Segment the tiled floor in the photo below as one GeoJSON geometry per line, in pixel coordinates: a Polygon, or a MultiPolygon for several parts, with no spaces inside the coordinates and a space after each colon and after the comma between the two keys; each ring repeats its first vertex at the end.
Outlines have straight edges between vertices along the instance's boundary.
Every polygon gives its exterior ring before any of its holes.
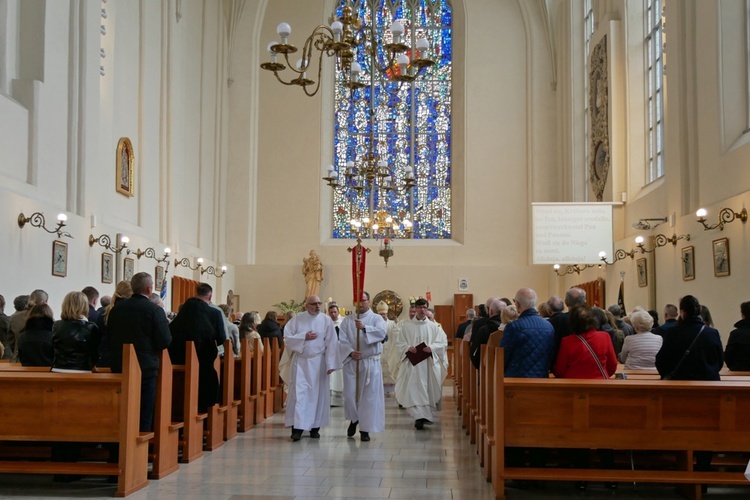
{"type": "MultiPolygon", "coordinates": [[[[360,442],[358,433],[355,439],[347,439],[343,408],[332,408],[332,426],[321,429],[322,439],[314,440],[305,435],[301,441],[294,443],[289,438],[290,430],[283,428],[283,414],[279,414],[227,443],[217,451],[206,453],[202,459],[180,467],[179,471],[159,481],[151,481],[149,488],[128,497],[134,500],[151,499],[229,499],[233,500],[338,498],[345,499],[372,498],[450,500],[456,499],[479,500],[494,498],[491,486],[483,480],[474,449],[461,429],[450,387],[446,386],[444,408],[438,420],[424,431],[415,431],[412,421],[404,410],[399,410],[393,398],[387,398],[387,431],[382,434],[373,434],[370,442],[360,442]]],[[[115,488],[98,478],[64,485],[52,483],[50,476],[18,476],[0,475],[0,498],[111,498],[115,488]]],[[[622,485],[615,493],[593,486],[583,493],[576,492],[569,483],[552,483],[542,490],[506,490],[509,498],[600,498],[645,499],[678,498],[669,486],[652,486],[635,490],[631,485],[622,485]]],[[[711,488],[709,498],[750,498],[750,489],[728,490],[711,488]]]]}

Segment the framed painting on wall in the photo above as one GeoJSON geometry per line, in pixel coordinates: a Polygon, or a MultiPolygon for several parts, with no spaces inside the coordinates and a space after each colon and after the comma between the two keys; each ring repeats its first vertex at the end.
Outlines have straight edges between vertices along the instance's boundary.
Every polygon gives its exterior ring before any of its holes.
{"type": "Polygon", "coordinates": [[[134,156],[133,147],[130,139],[126,137],[119,138],[116,155],[116,191],[130,197],[134,196],[134,156]]]}
{"type": "Polygon", "coordinates": [[[66,277],[67,273],[68,244],[61,241],[53,241],[52,268],[52,276],[66,277]]]}
{"type": "Polygon", "coordinates": [[[641,258],[636,261],[637,268],[637,272],[638,286],[641,287],[645,287],[648,285],[647,274],[647,262],[646,258],[641,258]]]}
{"type": "Polygon", "coordinates": [[[694,246],[687,246],[682,249],[682,278],[684,281],[695,280],[695,271],[694,250],[694,246]]]}
{"type": "Polygon", "coordinates": [[[714,275],[717,277],[730,276],[730,260],[728,238],[721,238],[713,241],[713,253],[714,275]]]}
{"type": "Polygon", "coordinates": [[[125,258],[124,260],[123,275],[123,279],[130,281],[134,274],[134,260],[131,258],[125,258]]]}
{"type": "Polygon", "coordinates": [[[113,254],[104,252],[102,255],[101,270],[101,282],[110,284],[113,283],[113,254]]]}

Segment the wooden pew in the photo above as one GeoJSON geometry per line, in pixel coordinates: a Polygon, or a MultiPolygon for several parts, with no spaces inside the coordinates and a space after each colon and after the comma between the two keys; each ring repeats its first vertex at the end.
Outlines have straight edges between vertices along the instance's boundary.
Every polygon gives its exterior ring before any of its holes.
{"type": "MultiPolygon", "coordinates": [[[[273,414],[275,390],[276,390],[272,383],[273,376],[272,372],[273,364],[273,348],[272,348],[268,338],[264,339],[263,368],[263,389],[265,396],[264,418],[270,418],[273,414]]],[[[275,345],[276,343],[275,339],[270,339],[275,345]]],[[[278,369],[277,371],[277,379],[278,377],[278,369]]]]}
{"type": "Polygon", "coordinates": [[[182,438],[178,443],[182,451],[179,462],[184,463],[189,463],[203,456],[203,432],[204,422],[207,418],[207,414],[198,412],[198,362],[194,344],[190,340],[186,345],[186,365],[173,365],[173,391],[172,420],[176,422],[183,422],[182,438]]]}
{"type": "Polygon", "coordinates": [[[224,423],[223,439],[227,441],[237,436],[238,429],[238,409],[241,403],[240,399],[235,398],[234,388],[235,378],[234,374],[235,366],[235,360],[231,342],[232,341],[227,339],[224,344],[225,354],[221,364],[221,372],[222,404],[226,407],[224,423]]]}
{"type": "Polygon", "coordinates": [[[461,352],[463,345],[462,339],[457,341],[453,352],[453,358],[451,361],[454,366],[454,397],[456,401],[456,407],[459,414],[461,415],[463,394],[463,386],[462,377],[463,373],[461,352]]]}
{"type": "Polygon", "coordinates": [[[0,473],[27,474],[69,474],[117,476],[118,480],[115,496],[123,497],[148,486],[148,442],[154,433],[139,433],[141,373],[133,345],[125,345],[123,352],[123,374],[60,373],[4,370],[0,371],[0,407],[2,411],[2,424],[0,428],[0,441],[119,443],[118,463],[33,461],[0,460],[0,473]]]}
{"type": "Polygon", "coordinates": [[[496,348],[498,347],[502,338],[502,332],[497,331],[491,334],[487,344],[482,352],[482,361],[484,368],[482,374],[484,378],[479,382],[482,389],[482,398],[484,399],[485,423],[484,433],[481,437],[482,451],[482,455],[484,462],[482,471],[484,476],[487,481],[491,481],[492,462],[493,450],[495,443],[495,437],[494,427],[495,423],[494,410],[494,377],[496,348]]]}
{"type": "Polygon", "coordinates": [[[470,440],[470,444],[476,444],[477,440],[477,430],[478,400],[477,396],[478,392],[478,370],[474,368],[474,367],[469,358],[468,362],[469,366],[468,393],[469,402],[468,406],[469,416],[469,426],[467,430],[470,440]]]}
{"type": "Polygon", "coordinates": [[[149,479],[159,479],[179,469],[178,461],[179,455],[179,431],[184,428],[184,422],[172,420],[173,414],[172,410],[173,386],[172,379],[173,369],[168,352],[165,348],[160,354],[160,367],[157,379],[157,388],[154,421],[154,438],[152,442],[153,453],[150,458],[153,464],[152,470],[149,474],[149,479]]]}
{"type": "Polygon", "coordinates": [[[462,376],[463,396],[461,408],[462,421],[462,428],[466,429],[466,434],[469,435],[470,403],[470,374],[473,369],[470,359],[468,344],[465,344],[462,355],[461,354],[462,376]]]}
{"type": "Polygon", "coordinates": [[[746,424],[746,415],[750,414],[750,385],[742,382],[665,381],[659,380],[588,380],[503,378],[504,368],[502,349],[497,348],[495,360],[495,448],[492,477],[496,498],[504,498],[504,481],[508,479],[533,480],[640,482],[674,483],[680,485],[690,498],[701,499],[701,484],[749,485],[742,472],[697,472],[693,465],[696,451],[731,452],[750,452],[750,432],[746,424]],[[654,470],[624,469],[611,470],[597,469],[509,468],[505,466],[504,453],[506,446],[521,447],[607,449],[622,450],[671,451],[677,458],[677,470],[654,470]]]}
{"type": "MultiPolygon", "coordinates": [[[[224,427],[225,415],[228,410],[228,406],[224,404],[216,404],[207,408],[207,417],[203,432],[204,440],[204,449],[208,451],[213,451],[224,445],[224,427]]],[[[221,361],[218,355],[214,361],[214,369],[221,381],[221,361]]]]}
{"type": "Polygon", "coordinates": [[[286,392],[284,390],[283,383],[280,378],[279,373],[279,363],[282,350],[277,341],[272,343],[273,344],[272,359],[272,366],[271,371],[272,381],[274,388],[274,399],[273,410],[275,414],[281,411],[284,405],[286,392]]]}
{"type": "MultiPolygon", "coordinates": [[[[250,339],[246,338],[240,341],[241,351],[241,358],[235,358],[235,371],[234,398],[240,401],[238,412],[238,432],[245,432],[254,426],[254,421],[255,403],[258,396],[252,394],[251,387],[252,383],[253,357],[249,351],[250,339]]],[[[256,344],[254,348],[258,348],[256,344]]]]}
{"type": "Polygon", "coordinates": [[[265,358],[261,351],[260,347],[266,339],[256,339],[256,343],[253,355],[251,385],[251,394],[255,399],[255,412],[254,421],[257,426],[265,420],[265,402],[266,394],[263,390],[263,375],[264,369],[263,365],[265,358]]]}

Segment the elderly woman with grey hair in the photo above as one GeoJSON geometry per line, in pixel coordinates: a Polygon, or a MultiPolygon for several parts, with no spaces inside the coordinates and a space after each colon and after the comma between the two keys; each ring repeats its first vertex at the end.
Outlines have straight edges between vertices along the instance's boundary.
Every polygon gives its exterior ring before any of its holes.
{"type": "Polygon", "coordinates": [[[626,369],[655,369],[655,358],[661,347],[663,340],[661,336],[651,333],[651,329],[653,325],[653,317],[646,311],[641,309],[637,309],[630,314],[631,323],[636,333],[625,338],[624,344],[619,357],[621,361],[626,369]]]}

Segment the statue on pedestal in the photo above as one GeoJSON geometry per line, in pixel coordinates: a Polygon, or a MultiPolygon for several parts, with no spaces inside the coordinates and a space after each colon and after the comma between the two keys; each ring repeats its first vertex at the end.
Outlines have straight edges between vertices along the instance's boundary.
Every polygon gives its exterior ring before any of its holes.
{"type": "Polygon", "coordinates": [[[306,286],[305,298],[312,295],[317,296],[319,295],[320,284],[323,280],[323,267],[318,256],[314,250],[310,250],[309,257],[303,259],[303,267],[302,272],[305,278],[306,286]]]}

